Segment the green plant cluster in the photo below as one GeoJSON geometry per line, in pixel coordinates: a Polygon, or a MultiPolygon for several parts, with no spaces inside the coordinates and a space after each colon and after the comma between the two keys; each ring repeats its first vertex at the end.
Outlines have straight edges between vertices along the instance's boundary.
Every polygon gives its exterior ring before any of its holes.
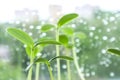
{"type": "MultiPolygon", "coordinates": [[[[57,26],[50,24],[46,24],[42,26],[41,31],[42,32],[46,32],[50,30],[52,28],[54,28],[56,32],[56,40],[55,40],[51,38],[44,37],[44,38],[37,39],[37,40],[35,43],[34,41],[31,36],[30,36],[25,32],[19,29],[15,28],[8,28],[7,31],[9,34],[21,42],[25,45],[26,52],[30,60],[30,64],[29,65],[26,69],[27,72],[28,70],[28,73],[27,80],[32,80],[33,65],[37,62],[36,68],[35,80],[38,80],[39,78],[39,70],[40,64],[37,63],[40,63],[41,63],[41,62],[46,64],[47,65],[50,76],[50,79],[53,80],[54,80],[53,74],[51,68],[51,61],[54,61],[52,60],[57,59],[58,80],[62,80],[61,79],[60,62],[58,58],[69,60],[74,60],[70,57],[69,56],[71,55],[65,56],[61,56],[60,53],[59,46],[57,45],[63,45],[67,50],[67,48],[69,49],[73,49],[73,54],[75,55],[73,55],[75,59],[74,61],[77,69],[79,69],[79,66],[77,61],[76,58],[74,47],[74,39],[73,29],[68,27],[65,29],[63,29],[65,33],[66,33],[68,34],[66,35],[64,34],[59,34],[60,32],[60,28],[65,24],[77,17],[78,15],[74,13],[70,14],[68,14],[64,16],[58,21],[57,26]],[[43,48],[47,45],[49,44],[53,44],[56,45],[56,57],[54,57],[49,60],[45,59],[47,58],[42,58],[41,56],[37,56],[38,53],[42,51],[43,48]],[[73,36],[72,41],[72,45],[69,45],[69,39],[67,35],[71,36],[72,38],[73,36]],[[67,29],[71,29],[69,30],[67,29]],[[69,31],[71,30],[71,32],[69,31]]],[[[71,62],[67,61],[68,75],[68,79],[71,80],[71,78],[70,63],[71,62]]],[[[81,79],[84,80],[85,80],[85,79],[81,72],[78,71],[81,79]]],[[[68,52],[65,53],[68,54],[68,52]]]]}
{"type": "MultiPolygon", "coordinates": [[[[92,77],[94,78],[91,80],[93,80],[97,78],[106,77],[110,78],[119,77],[120,73],[119,72],[120,70],[118,66],[120,65],[119,61],[119,57],[113,56],[111,54],[107,54],[106,50],[109,48],[112,49],[114,48],[118,50],[119,52],[119,35],[118,35],[120,31],[119,27],[120,23],[120,13],[118,12],[111,12],[99,10],[98,10],[94,12],[93,18],[89,19],[80,18],[77,19],[68,24],[63,27],[60,28],[60,34],[63,38],[66,33],[69,41],[69,46],[64,45],[65,49],[65,52],[61,46],[60,44],[60,53],[64,54],[66,52],[72,53],[71,52],[69,47],[72,47],[71,37],[72,29],[70,29],[71,27],[73,28],[75,33],[79,31],[81,36],[75,35],[79,37],[75,37],[75,47],[77,55],[78,65],[80,65],[83,70],[85,77],[91,78],[92,77]],[[114,73],[115,74],[114,76],[110,76],[110,73],[114,73]]],[[[32,40],[33,38],[35,43],[36,42],[38,38],[42,38],[40,35],[46,34],[46,36],[49,36],[55,39],[55,30],[52,29],[46,32],[41,32],[39,26],[40,25],[44,26],[41,20],[39,22],[34,24],[34,23],[29,24],[24,23],[16,24],[15,23],[11,25],[12,24],[1,24],[0,29],[0,43],[5,45],[8,44],[13,52],[11,52],[11,57],[13,58],[12,60],[14,64],[12,64],[12,66],[16,66],[17,64],[15,63],[19,63],[18,65],[22,66],[23,69],[25,69],[29,60],[29,58],[25,55],[27,55],[22,44],[18,41],[9,36],[5,33],[5,29],[9,26],[10,28],[11,26],[16,28],[16,27],[21,29],[29,34],[30,32],[34,34],[30,35],[32,36],[32,40]],[[33,29],[29,26],[33,25],[34,27],[33,29]]],[[[50,46],[46,46],[41,52],[42,53],[41,57],[44,57],[48,59],[48,60],[54,56],[56,56],[54,50],[55,50],[55,46],[53,45],[48,45],[50,46]]],[[[66,69],[62,69],[62,68],[65,63],[66,62],[60,61],[61,65],[61,71],[62,75],[60,76],[63,76],[66,69]]],[[[76,76],[77,80],[78,78],[78,77],[75,71],[75,68],[71,65],[72,74],[75,74],[71,76],[76,76]]],[[[41,67],[40,65],[41,71],[40,71],[43,75],[43,73],[47,74],[47,69],[41,69],[45,66],[41,64],[41,67]]],[[[57,72],[53,69],[57,66],[55,64],[56,62],[54,60],[51,64],[54,73],[56,73],[57,72]]],[[[48,23],[48,21],[47,21],[44,23],[48,23]]],[[[72,80],[76,80],[75,78],[72,80]]],[[[64,55],[69,55],[67,54],[66,54],[64,55]]],[[[55,76],[54,76],[55,78],[57,77],[55,76]]],[[[34,69],[34,64],[33,67],[34,69]]]]}

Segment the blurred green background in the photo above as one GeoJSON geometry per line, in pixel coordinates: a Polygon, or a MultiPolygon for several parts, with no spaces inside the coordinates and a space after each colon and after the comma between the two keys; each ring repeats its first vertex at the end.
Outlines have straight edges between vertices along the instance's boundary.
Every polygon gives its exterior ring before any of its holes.
{"type": "MultiPolygon", "coordinates": [[[[87,80],[119,80],[120,72],[120,57],[109,54],[106,50],[109,48],[120,48],[120,42],[119,44],[120,39],[119,35],[120,31],[120,12],[118,11],[110,11],[102,10],[98,8],[95,8],[92,12],[92,16],[87,18],[80,15],[78,19],[77,19],[66,26],[70,26],[74,28],[76,32],[82,32],[85,36],[85,38],[78,39],[78,38],[75,39],[76,45],[76,51],[78,58],[79,64],[87,80]]],[[[62,15],[56,16],[54,20],[52,19],[43,20],[35,16],[34,15],[35,19],[28,20],[26,21],[21,20],[16,20],[12,22],[8,22],[2,23],[0,25],[0,80],[25,80],[26,78],[27,72],[25,72],[25,68],[27,67],[29,60],[27,56],[24,47],[26,46],[22,46],[22,43],[21,43],[9,35],[5,30],[9,27],[14,27],[19,28],[26,32],[34,38],[34,40],[45,36],[49,36],[53,37],[55,36],[54,31],[52,31],[45,33],[41,33],[40,31],[41,25],[45,24],[46,23],[56,23],[56,20],[65,14],[60,14],[62,15]]],[[[41,54],[42,57],[45,57],[49,59],[53,56],[55,55],[55,49],[53,46],[49,46],[43,50],[41,54]]],[[[49,74],[47,68],[44,64],[41,64],[40,71],[40,80],[49,80],[49,74]]],[[[79,79],[74,63],[71,62],[72,80],[77,80],[79,79]]],[[[65,61],[61,61],[62,79],[63,80],[67,80],[65,76],[66,76],[66,63],[65,61]]],[[[57,77],[56,72],[56,63],[55,61],[52,65],[54,74],[54,77],[57,77]]]]}

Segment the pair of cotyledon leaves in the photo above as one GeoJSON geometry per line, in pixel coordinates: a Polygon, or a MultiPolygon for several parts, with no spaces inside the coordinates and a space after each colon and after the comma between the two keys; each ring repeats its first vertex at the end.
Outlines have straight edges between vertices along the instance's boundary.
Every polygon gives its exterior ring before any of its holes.
{"type": "MultiPolygon", "coordinates": [[[[74,13],[69,14],[63,16],[63,17],[59,19],[57,23],[57,27],[58,29],[67,23],[74,19],[78,17],[78,14],[74,13]]],[[[56,27],[54,25],[50,24],[45,24],[41,29],[41,31],[45,32],[54,27],[56,27]]]]}
{"type": "MultiPolygon", "coordinates": [[[[78,37],[79,39],[85,39],[86,38],[86,35],[83,32],[76,32],[74,33],[74,31],[73,28],[70,27],[62,27],[65,24],[68,23],[70,21],[79,16],[78,15],[74,13],[71,14],[68,14],[64,16],[58,21],[58,23],[57,23],[57,29],[61,28],[60,31],[62,31],[64,34],[61,34],[59,35],[59,40],[63,45],[67,47],[71,46],[72,47],[72,45],[71,44],[68,44],[68,41],[69,39],[68,39],[68,36],[72,37],[74,35],[75,37],[78,37]],[[62,27],[62,28],[61,27],[62,27]]],[[[45,25],[43,25],[43,27],[41,29],[42,32],[46,32],[49,31],[51,28],[55,28],[55,26],[51,24],[45,24],[45,25]]]]}

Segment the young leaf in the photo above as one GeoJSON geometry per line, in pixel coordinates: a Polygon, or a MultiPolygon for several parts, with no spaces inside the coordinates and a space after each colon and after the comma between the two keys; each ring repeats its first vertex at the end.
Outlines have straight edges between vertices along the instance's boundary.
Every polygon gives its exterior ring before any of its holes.
{"type": "Polygon", "coordinates": [[[25,49],[28,56],[30,57],[31,55],[30,56],[32,48],[29,46],[28,45],[25,49]]]}
{"type": "MultiPolygon", "coordinates": [[[[54,41],[54,39],[50,37],[44,37],[39,39],[34,43],[36,44],[40,42],[47,41],[54,41]]],[[[40,46],[44,47],[48,45],[49,44],[40,44],[40,46]]]]}
{"type": "Polygon", "coordinates": [[[68,56],[57,56],[53,58],[48,61],[50,62],[58,58],[68,60],[73,60],[73,58],[68,56]]]}
{"type": "Polygon", "coordinates": [[[59,40],[62,44],[66,46],[68,43],[68,37],[66,35],[62,34],[60,35],[59,36],[59,40]]]}
{"type": "Polygon", "coordinates": [[[34,48],[33,49],[33,57],[34,59],[39,51],[40,51],[39,46],[38,46],[34,48]]]}
{"type": "Polygon", "coordinates": [[[28,34],[23,31],[19,29],[13,28],[8,28],[7,31],[10,35],[14,37],[23,43],[30,46],[33,46],[34,43],[32,39],[28,34]]]}
{"type": "Polygon", "coordinates": [[[70,42],[67,46],[67,48],[72,49],[73,48],[73,44],[70,44],[70,42]]]}
{"type": "Polygon", "coordinates": [[[42,26],[41,30],[42,32],[46,32],[50,30],[51,28],[56,27],[54,25],[50,24],[46,24],[42,26]]]}
{"type": "Polygon", "coordinates": [[[39,58],[36,59],[35,62],[42,62],[46,63],[48,60],[44,58],[39,57],[39,58]]]}
{"type": "Polygon", "coordinates": [[[50,64],[46,58],[37,58],[39,59],[35,60],[35,64],[36,63],[40,62],[38,63],[44,63],[48,65],[50,65],[50,64]]]}
{"type": "Polygon", "coordinates": [[[82,32],[76,32],[74,36],[79,38],[80,39],[85,39],[86,38],[86,34],[82,32]]]}
{"type": "Polygon", "coordinates": [[[34,62],[29,65],[28,66],[25,70],[26,71],[28,71],[34,64],[39,62],[40,63],[44,63],[48,65],[49,67],[50,64],[47,59],[39,57],[40,58],[37,58],[34,62]]]}
{"type": "Polygon", "coordinates": [[[120,57],[120,50],[114,49],[108,49],[108,52],[110,52],[116,55],[119,55],[120,57]]]}
{"type": "Polygon", "coordinates": [[[40,41],[35,44],[34,47],[39,46],[37,45],[48,44],[52,44],[57,45],[61,45],[61,43],[54,40],[43,40],[45,41],[40,41]]]}
{"type": "Polygon", "coordinates": [[[39,46],[32,48],[29,46],[26,47],[26,52],[29,57],[31,56],[31,52],[32,54],[33,52],[32,57],[35,58],[38,52],[42,51],[42,48],[44,47],[39,46]]]}
{"type": "Polygon", "coordinates": [[[69,27],[63,27],[62,30],[62,32],[66,34],[67,35],[72,36],[74,32],[73,28],[69,27]]]}
{"type": "Polygon", "coordinates": [[[75,18],[79,16],[77,15],[79,14],[73,13],[65,15],[60,19],[59,18],[58,24],[57,22],[58,28],[62,26],[75,18]]]}

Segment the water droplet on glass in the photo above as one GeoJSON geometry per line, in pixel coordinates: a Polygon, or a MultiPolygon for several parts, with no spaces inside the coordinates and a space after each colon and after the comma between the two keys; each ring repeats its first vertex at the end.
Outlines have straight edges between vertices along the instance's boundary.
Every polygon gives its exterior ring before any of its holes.
{"type": "Polygon", "coordinates": [[[16,21],[15,24],[20,24],[20,21],[16,21]]]}
{"type": "Polygon", "coordinates": [[[88,22],[84,21],[83,24],[86,25],[87,23],[88,22]]]}
{"type": "Polygon", "coordinates": [[[74,28],[77,26],[74,24],[71,25],[73,29],[74,28]]]}
{"type": "Polygon", "coordinates": [[[116,14],[115,16],[116,18],[120,17],[120,14],[116,14]]]}
{"type": "Polygon", "coordinates": [[[28,45],[23,45],[24,48],[28,47],[26,46],[28,45]]]}
{"type": "Polygon", "coordinates": [[[81,18],[79,22],[82,23],[84,22],[81,18]]]}
{"type": "Polygon", "coordinates": [[[95,72],[91,72],[91,75],[94,76],[95,74],[95,72]]]}
{"type": "Polygon", "coordinates": [[[27,25],[24,23],[23,22],[22,27],[25,27],[27,25]]]}
{"type": "Polygon", "coordinates": [[[75,42],[79,43],[81,41],[79,39],[75,39],[75,42]]]}
{"type": "Polygon", "coordinates": [[[110,17],[110,21],[113,22],[111,21],[115,21],[115,17],[110,17]]]}
{"type": "Polygon", "coordinates": [[[47,34],[46,33],[42,33],[40,37],[45,37],[47,34]]]}
{"type": "Polygon", "coordinates": [[[27,33],[31,36],[32,36],[32,32],[27,33]]]}
{"type": "Polygon", "coordinates": [[[115,37],[111,37],[113,38],[110,38],[110,42],[112,42],[116,40],[115,37]]]}
{"type": "Polygon", "coordinates": [[[85,73],[86,77],[90,77],[90,73],[86,73],[86,75],[85,73]]]}
{"type": "Polygon", "coordinates": [[[108,25],[108,21],[104,19],[102,21],[104,25],[108,25]]]}
{"type": "Polygon", "coordinates": [[[104,54],[107,52],[105,51],[107,50],[103,49],[100,51],[104,54]]]}
{"type": "Polygon", "coordinates": [[[21,49],[17,48],[16,47],[16,51],[19,51],[21,49]]]}
{"type": "Polygon", "coordinates": [[[89,28],[91,29],[89,30],[93,30],[93,32],[96,28],[93,26],[89,28]]]}
{"type": "Polygon", "coordinates": [[[29,28],[32,29],[35,27],[32,25],[30,25],[29,28]]]}
{"type": "Polygon", "coordinates": [[[49,19],[50,22],[54,22],[54,19],[52,18],[49,19]]]}
{"type": "Polygon", "coordinates": [[[98,29],[98,32],[101,33],[103,31],[100,29],[98,29]]]}
{"type": "Polygon", "coordinates": [[[89,35],[91,37],[93,37],[94,33],[92,32],[90,32],[89,35]]]}
{"type": "Polygon", "coordinates": [[[95,39],[98,40],[100,38],[97,36],[95,36],[95,39]]]}
{"type": "Polygon", "coordinates": [[[41,29],[41,26],[36,26],[36,29],[41,29]]]}
{"type": "Polygon", "coordinates": [[[102,38],[103,40],[107,40],[109,38],[107,36],[103,36],[102,38]]]}
{"type": "Polygon", "coordinates": [[[108,27],[107,30],[107,32],[110,32],[111,31],[108,27]]]}
{"type": "Polygon", "coordinates": [[[115,73],[114,75],[114,72],[110,72],[110,76],[113,77],[114,77],[115,73]]]}
{"type": "Polygon", "coordinates": [[[65,69],[68,67],[64,64],[63,66],[62,64],[62,68],[65,69]]]}
{"type": "Polygon", "coordinates": [[[42,54],[43,53],[37,53],[37,57],[40,57],[42,54]]]}
{"type": "Polygon", "coordinates": [[[42,25],[45,24],[45,21],[42,21],[41,23],[42,25]]]}

